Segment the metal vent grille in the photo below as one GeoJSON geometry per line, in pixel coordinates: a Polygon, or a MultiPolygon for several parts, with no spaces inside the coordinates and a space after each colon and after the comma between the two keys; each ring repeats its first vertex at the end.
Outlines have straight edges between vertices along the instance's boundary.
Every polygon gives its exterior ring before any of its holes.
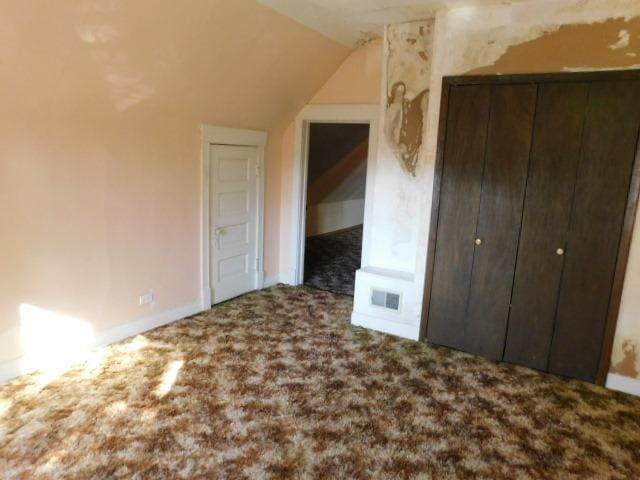
{"type": "Polygon", "coordinates": [[[399,309],[400,299],[400,295],[395,293],[380,290],[372,289],[371,303],[374,305],[396,311],[400,310],[399,309]]]}

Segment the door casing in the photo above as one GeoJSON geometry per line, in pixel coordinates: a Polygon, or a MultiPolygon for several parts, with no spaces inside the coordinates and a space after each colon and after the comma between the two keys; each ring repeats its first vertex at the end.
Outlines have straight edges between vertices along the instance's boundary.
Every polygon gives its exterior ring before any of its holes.
{"type": "Polygon", "coordinates": [[[294,285],[301,285],[304,280],[304,263],[308,157],[309,129],[311,123],[346,123],[369,124],[369,135],[363,231],[362,260],[363,265],[368,264],[370,235],[368,233],[373,205],[371,188],[374,184],[375,166],[377,151],[378,125],[378,119],[380,111],[380,104],[346,104],[342,105],[306,105],[295,118],[293,172],[291,198],[292,202],[290,219],[291,227],[289,245],[280,249],[281,258],[288,259],[289,267],[282,275],[282,282],[294,285]]]}
{"type": "Polygon", "coordinates": [[[257,288],[262,288],[264,284],[264,184],[265,170],[264,153],[267,140],[267,133],[263,131],[240,129],[206,125],[202,125],[201,131],[202,147],[202,162],[201,233],[201,296],[203,309],[209,309],[212,304],[213,295],[211,287],[211,270],[210,266],[211,254],[211,246],[210,241],[212,237],[210,217],[211,181],[211,168],[210,145],[248,146],[257,148],[258,156],[257,162],[259,170],[256,199],[257,203],[256,256],[259,261],[257,288]]]}

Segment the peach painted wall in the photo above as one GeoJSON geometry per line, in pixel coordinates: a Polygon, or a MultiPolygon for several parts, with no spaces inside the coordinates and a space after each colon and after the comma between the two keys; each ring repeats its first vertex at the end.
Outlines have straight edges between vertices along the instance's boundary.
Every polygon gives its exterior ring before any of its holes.
{"type": "Polygon", "coordinates": [[[382,75],[383,57],[383,50],[382,39],[374,39],[355,50],[314,96],[309,103],[314,104],[340,104],[359,103],[364,104],[379,103],[381,93],[380,88],[382,75]]]}
{"type": "Polygon", "coordinates": [[[267,148],[265,241],[267,274],[278,273],[280,189],[283,132],[295,114],[324,83],[349,54],[351,50],[251,0],[163,2],[152,0],[72,0],[57,2],[0,0],[0,225],[0,362],[22,355],[20,305],[27,305],[80,319],[98,331],[198,301],[200,294],[200,204],[201,188],[200,125],[204,123],[268,131],[270,140],[267,148]],[[152,308],[138,306],[138,295],[154,288],[156,301],[152,308]]]}

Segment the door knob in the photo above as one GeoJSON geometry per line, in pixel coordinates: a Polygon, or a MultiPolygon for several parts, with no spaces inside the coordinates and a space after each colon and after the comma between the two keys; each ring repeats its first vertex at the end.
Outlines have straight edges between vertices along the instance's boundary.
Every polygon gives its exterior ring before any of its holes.
{"type": "Polygon", "coordinates": [[[479,246],[480,245],[482,244],[482,239],[478,238],[475,240],[475,244],[479,246]]]}
{"type": "Polygon", "coordinates": [[[556,250],[556,254],[559,256],[563,256],[565,252],[563,248],[559,248],[556,250]]]}

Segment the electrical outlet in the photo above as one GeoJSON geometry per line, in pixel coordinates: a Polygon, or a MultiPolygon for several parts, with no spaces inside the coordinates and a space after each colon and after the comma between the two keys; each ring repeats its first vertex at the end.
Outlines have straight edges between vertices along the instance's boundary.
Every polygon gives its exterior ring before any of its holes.
{"type": "Polygon", "coordinates": [[[140,306],[144,305],[151,304],[154,302],[154,294],[153,290],[150,290],[150,291],[144,294],[139,296],[139,304],[140,306]]]}

